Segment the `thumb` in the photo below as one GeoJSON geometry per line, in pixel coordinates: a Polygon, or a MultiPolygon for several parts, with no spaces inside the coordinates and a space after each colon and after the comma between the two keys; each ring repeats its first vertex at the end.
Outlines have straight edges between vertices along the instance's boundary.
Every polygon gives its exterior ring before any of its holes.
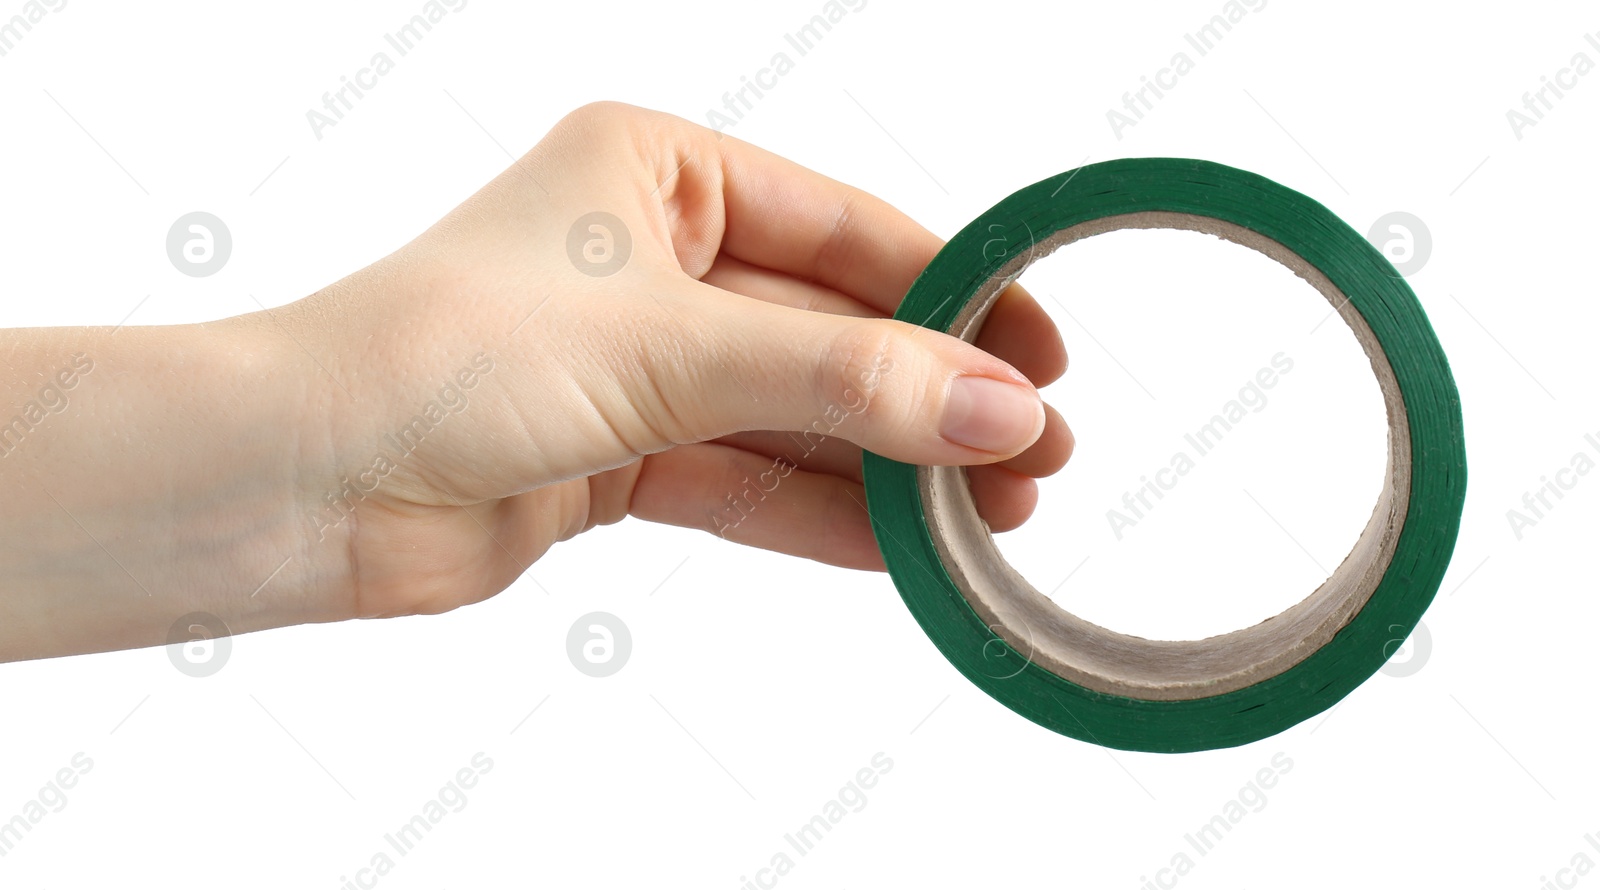
{"type": "Polygon", "coordinates": [[[893,320],[850,317],[793,308],[747,298],[693,280],[656,299],[663,310],[695,333],[693,342],[686,342],[663,378],[651,380],[647,396],[664,400],[666,413],[685,426],[690,437],[701,441],[751,429],[783,430],[848,439],[866,449],[903,462],[933,465],[983,464],[1012,457],[1032,445],[1044,429],[1045,413],[1039,394],[1024,375],[996,357],[948,334],[893,320]]]}

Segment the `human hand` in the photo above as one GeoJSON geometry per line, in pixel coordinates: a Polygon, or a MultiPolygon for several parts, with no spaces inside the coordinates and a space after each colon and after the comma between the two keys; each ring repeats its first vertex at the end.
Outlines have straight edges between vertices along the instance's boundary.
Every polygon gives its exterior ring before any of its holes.
{"type": "Polygon", "coordinates": [[[160,644],[175,617],[202,608],[238,632],[296,623],[440,612],[499,593],[555,543],[625,516],[708,530],[734,541],[853,568],[882,569],[861,490],[861,448],[916,464],[968,465],[977,508],[995,531],[1016,528],[1034,509],[1037,477],[1058,471],[1073,448],[1068,427],[1034,390],[1062,375],[1067,357],[1052,321],[1019,285],[1002,293],[975,345],[888,317],[942,241],[882,201],[740,141],[669,115],[605,102],[569,114],[529,153],[409,245],[306,299],[222,322],[173,328],[60,329],[12,334],[12,361],[44,366],[68,345],[96,358],[97,376],[73,398],[75,415],[3,467],[22,493],[15,514],[51,517],[22,538],[0,598],[13,615],[0,654],[15,658],[160,644]],[[114,451],[111,482],[79,470],[106,460],[119,438],[139,445],[114,451]]]}
{"type": "MultiPolygon", "coordinates": [[[[599,104],[572,113],[509,170],[399,252],[285,311],[341,331],[353,403],[328,390],[306,427],[327,429],[331,466],[352,478],[387,449],[395,468],[347,510],[312,504],[319,538],[337,534],[348,547],[306,542],[311,551],[349,559],[351,612],[363,616],[442,611],[500,592],[555,542],[624,516],[705,529],[739,542],[848,567],[882,569],[860,486],[861,447],[916,464],[969,464],[975,502],[996,531],[1017,527],[1034,509],[1037,477],[1057,471],[1071,453],[1072,434],[1033,389],[1061,375],[1067,359],[1054,323],[1018,285],[1001,297],[975,348],[949,336],[885,319],[942,242],[884,202],[754,147],[671,116],[617,104],[599,104]],[[479,355],[476,382],[456,415],[444,417],[403,460],[378,437],[400,429],[479,355]],[[592,230],[573,223],[598,210],[613,217],[592,230]]],[[[331,475],[308,496],[349,488],[331,475]]]]}

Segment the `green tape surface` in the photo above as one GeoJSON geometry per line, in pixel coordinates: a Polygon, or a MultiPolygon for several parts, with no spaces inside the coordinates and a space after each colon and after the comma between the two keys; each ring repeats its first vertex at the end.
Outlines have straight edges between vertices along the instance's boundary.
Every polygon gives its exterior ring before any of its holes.
{"type": "Polygon", "coordinates": [[[990,628],[943,563],[929,524],[918,468],[869,453],[863,458],[866,494],[874,530],[891,576],[914,617],[943,654],[975,685],[1014,711],[1056,732],[1112,748],[1165,752],[1193,751],[1240,745],[1275,734],[1330,707],[1381,667],[1398,639],[1409,634],[1438,589],[1456,539],[1465,491],[1465,455],[1459,399],[1445,356],[1413,292],[1387,259],[1361,236],[1314,200],[1256,174],[1199,160],[1146,158],[1111,161],[1074,169],[1022,189],[999,203],[959,232],[917,278],[894,317],[947,333],[971,317],[968,304],[1002,272],[1014,277],[1033,260],[1038,242],[1072,227],[1129,214],[1183,214],[1241,227],[1285,247],[1337,287],[1374,336],[1399,388],[1399,410],[1410,448],[1409,497],[1388,564],[1362,605],[1327,641],[1282,671],[1229,691],[1174,700],[1097,691],[1053,672],[990,628]]]}

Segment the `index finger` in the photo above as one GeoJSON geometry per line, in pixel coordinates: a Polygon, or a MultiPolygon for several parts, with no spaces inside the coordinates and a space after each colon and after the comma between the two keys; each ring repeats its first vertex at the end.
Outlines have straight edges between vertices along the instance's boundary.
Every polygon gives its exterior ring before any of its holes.
{"type": "MultiPolygon", "coordinates": [[[[674,124],[655,131],[670,136],[656,143],[665,177],[656,188],[700,216],[708,208],[721,208],[721,233],[710,227],[697,230],[701,238],[721,238],[703,247],[749,265],[810,282],[839,293],[888,316],[894,313],[915,279],[944,244],[943,240],[882,199],[746,142],[669,115],[674,124]],[[703,162],[690,164],[683,152],[703,162]]],[[[1067,354],[1054,321],[1024,288],[1014,282],[1000,296],[974,343],[1026,372],[1035,385],[1043,386],[1059,378],[1066,368],[1067,354]]]]}
{"type": "Polygon", "coordinates": [[[721,250],[743,261],[812,281],[846,294],[888,315],[893,313],[913,281],[943,245],[942,240],[885,201],[774,154],[731,137],[724,137],[718,145],[722,162],[725,227],[721,250]]]}

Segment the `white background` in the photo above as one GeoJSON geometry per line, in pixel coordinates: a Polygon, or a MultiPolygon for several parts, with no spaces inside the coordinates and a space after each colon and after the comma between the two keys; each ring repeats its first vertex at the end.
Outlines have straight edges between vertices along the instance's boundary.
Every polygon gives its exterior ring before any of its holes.
{"type": "MultiPolygon", "coordinates": [[[[185,677],[161,648],[0,666],[0,820],[11,818],[78,751],[94,761],[67,800],[0,860],[3,887],[120,886],[147,874],[173,885],[341,887],[479,751],[494,768],[378,886],[742,886],[782,850],[795,859],[783,888],[914,885],[1145,886],[1182,851],[1195,860],[1181,887],[1404,885],[1571,887],[1575,855],[1600,860],[1592,687],[1598,474],[1586,477],[1539,523],[1515,535],[1506,514],[1600,433],[1593,387],[1595,143],[1600,73],[1586,76],[1518,139],[1506,114],[1581,51],[1600,22],[1577,3],[1506,8],[1491,16],[1374,2],[1264,5],[1202,58],[1185,42],[1223,3],[929,5],[875,0],[850,12],[803,58],[785,42],[823,3],[531,4],[474,0],[442,22],[320,141],[305,117],[423,3],[125,4],[71,0],[0,59],[0,325],[192,323],[291,302],[394,250],[465,198],[578,104],[609,97],[700,119],[782,50],[795,67],[728,132],[882,196],[946,238],[1014,189],[1090,160],[1153,155],[1207,158],[1260,172],[1320,200],[1360,231],[1397,209],[1425,221],[1434,249],[1411,280],[1447,351],[1463,398],[1471,476],[1456,555],[1419,639],[1330,713],[1243,748],[1180,756],[1111,752],[1036,728],[969,686],[922,635],[887,579],[740,549],[706,535],[627,521],[559,547],[502,596],[446,616],[277,630],[234,638],[230,661],[212,678],[185,677]],[[209,279],[180,276],[164,251],[167,227],[191,209],[216,213],[233,231],[233,258],[209,279]],[[614,677],[591,679],[570,664],[564,639],[577,616],[610,611],[632,629],[632,657],[614,677]],[[894,766],[807,856],[784,842],[880,752],[894,766]],[[1206,856],[1185,842],[1281,751],[1294,765],[1206,856]],[[1115,133],[1106,115],[1181,50],[1195,66],[1134,126],[1115,133]]],[[[1042,590],[1088,618],[1147,637],[1198,637],[1255,623],[1308,593],[1356,539],[1383,472],[1382,406],[1353,338],[1311,289],[1265,258],[1197,234],[1114,234],[1068,247],[1024,277],[1063,327],[1073,368],[1048,394],[1080,437],[1070,468],[1045,483],[1038,517],[1001,546],[1042,590]],[[1105,515],[1279,351],[1296,363],[1257,412],[1120,541],[1105,515]]]]}

